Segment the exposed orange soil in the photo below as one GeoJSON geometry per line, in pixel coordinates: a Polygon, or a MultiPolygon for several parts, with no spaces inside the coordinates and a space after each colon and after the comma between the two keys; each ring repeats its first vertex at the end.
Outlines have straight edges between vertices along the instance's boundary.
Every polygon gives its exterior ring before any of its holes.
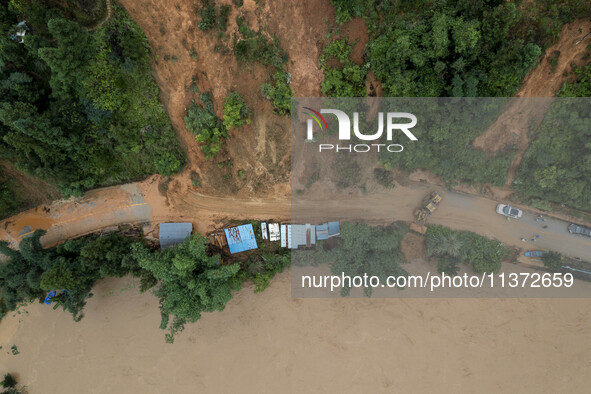
{"type": "Polygon", "coordinates": [[[290,149],[289,142],[290,118],[275,115],[270,102],[261,96],[260,84],[267,81],[272,70],[259,65],[238,63],[231,49],[231,38],[237,29],[235,18],[240,14],[252,29],[263,28],[264,34],[276,34],[289,56],[287,70],[291,75],[291,87],[296,96],[317,96],[323,76],[316,61],[328,30],[324,21],[335,18],[329,0],[295,3],[289,2],[258,2],[246,0],[241,8],[235,8],[230,0],[215,2],[218,6],[224,4],[232,5],[228,29],[223,39],[219,40],[217,31],[203,32],[196,27],[200,20],[197,10],[201,6],[192,1],[179,1],[173,6],[165,0],[124,0],[120,2],[145,32],[158,59],[154,64],[154,74],[162,93],[162,101],[188,154],[189,164],[183,173],[170,181],[167,193],[170,201],[180,197],[190,189],[194,189],[191,180],[191,173],[198,173],[202,181],[199,191],[212,195],[261,196],[287,197],[289,193],[290,149]],[[184,116],[191,101],[199,96],[190,90],[195,77],[200,92],[212,91],[216,113],[221,116],[224,99],[232,89],[239,92],[252,110],[251,123],[231,132],[231,138],[225,145],[221,154],[212,161],[205,160],[197,143],[184,125],[184,116]],[[213,49],[217,45],[226,46],[226,53],[213,49]],[[232,160],[232,168],[217,165],[232,160]],[[237,177],[237,170],[243,170],[246,175],[241,179],[237,177]],[[193,48],[198,54],[198,60],[189,55],[193,48]]]}
{"type": "Polygon", "coordinates": [[[571,63],[580,66],[589,62],[589,59],[583,60],[582,58],[586,50],[587,45],[591,44],[591,36],[586,38],[583,42],[575,45],[578,40],[591,31],[591,20],[584,18],[565,25],[561,30],[559,41],[547,49],[540,63],[525,79],[520,90],[516,95],[518,97],[554,97],[556,92],[568,78],[563,74],[572,72],[571,63]],[[555,51],[561,51],[556,66],[552,66],[549,60],[552,58],[555,51]]]}
{"type": "MultiPolygon", "coordinates": [[[[591,42],[591,37],[576,45],[577,41],[591,31],[591,20],[584,18],[563,26],[558,42],[547,49],[539,64],[525,79],[516,97],[554,97],[563,84],[569,77],[572,70],[572,65],[580,66],[589,63],[590,59],[584,60],[585,53],[589,52],[586,48],[591,42]],[[556,65],[552,66],[551,61],[555,56],[556,50],[560,53],[556,65]]],[[[528,131],[540,123],[551,102],[551,99],[533,99],[531,100],[514,100],[508,106],[508,110],[484,133],[474,140],[474,146],[492,155],[508,146],[512,145],[518,148],[510,166],[505,186],[510,188],[516,172],[529,145],[528,131]]]]}

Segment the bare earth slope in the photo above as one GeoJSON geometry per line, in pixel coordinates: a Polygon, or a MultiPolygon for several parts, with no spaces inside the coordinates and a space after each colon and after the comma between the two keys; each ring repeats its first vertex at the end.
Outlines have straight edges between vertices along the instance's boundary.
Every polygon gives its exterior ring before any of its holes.
{"type": "Polygon", "coordinates": [[[553,97],[566,80],[565,72],[570,74],[571,68],[571,64],[582,65],[585,61],[582,57],[586,50],[587,45],[591,44],[591,37],[588,37],[582,42],[577,45],[577,41],[591,31],[591,20],[584,18],[564,26],[561,32],[560,37],[558,42],[548,48],[539,65],[526,77],[520,90],[516,96],[519,97],[553,97]],[[559,51],[560,55],[558,56],[556,65],[553,67],[550,61],[554,56],[555,51],[559,51]]]}
{"type": "MultiPolygon", "coordinates": [[[[525,79],[516,97],[553,97],[570,75],[573,63],[579,66],[589,62],[589,58],[585,59],[586,48],[591,42],[591,36],[576,45],[578,41],[591,31],[591,20],[584,18],[564,26],[558,42],[548,48],[542,57],[539,64],[525,79]],[[550,63],[556,53],[560,53],[554,66],[550,63]]],[[[528,131],[531,122],[540,122],[551,101],[539,99],[530,101],[515,101],[514,105],[509,106],[507,111],[484,133],[474,140],[474,146],[494,155],[498,151],[510,145],[516,145],[518,150],[513,159],[509,169],[505,186],[510,187],[523,157],[529,145],[528,131]]]]}

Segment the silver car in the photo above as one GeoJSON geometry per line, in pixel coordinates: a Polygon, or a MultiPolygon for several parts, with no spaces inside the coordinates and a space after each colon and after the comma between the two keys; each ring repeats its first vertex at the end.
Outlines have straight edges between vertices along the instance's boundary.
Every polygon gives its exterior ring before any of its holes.
{"type": "Polygon", "coordinates": [[[521,217],[522,215],[522,210],[518,209],[518,208],[503,204],[498,204],[496,210],[496,212],[502,215],[512,218],[517,219],[521,217]]]}

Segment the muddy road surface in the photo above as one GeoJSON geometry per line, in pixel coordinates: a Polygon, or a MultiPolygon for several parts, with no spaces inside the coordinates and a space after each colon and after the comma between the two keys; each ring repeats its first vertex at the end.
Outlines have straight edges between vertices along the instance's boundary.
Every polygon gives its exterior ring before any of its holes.
{"type": "Polygon", "coordinates": [[[359,196],[323,195],[315,199],[305,196],[297,197],[292,204],[289,200],[265,199],[247,200],[207,196],[191,191],[173,201],[168,201],[157,189],[157,185],[131,184],[95,190],[78,200],[56,203],[46,207],[38,207],[0,222],[0,239],[6,240],[17,246],[21,239],[37,229],[43,229],[48,232],[42,239],[44,246],[51,246],[65,239],[74,238],[114,226],[125,224],[146,224],[145,230],[154,234],[158,223],[180,221],[192,222],[196,230],[205,234],[227,219],[272,219],[286,221],[319,223],[325,220],[343,220],[364,221],[374,224],[387,224],[397,220],[412,221],[415,209],[420,206],[426,195],[436,189],[444,198],[438,210],[428,219],[428,223],[439,224],[459,230],[471,231],[526,250],[554,250],[566,255],[591,261],[591,238],[569,234],[567,230],[568,222],[550,218],[543,222],[536,221],[537,214],[524,209],[523,217],[518,220],[509,220],[495,212],[497,201],[482,197],[449,191],[419,182],[414,182],[388,190],[382,190],[359,196]],[[529,240],[524,243],[521,238],[529,240]]]}

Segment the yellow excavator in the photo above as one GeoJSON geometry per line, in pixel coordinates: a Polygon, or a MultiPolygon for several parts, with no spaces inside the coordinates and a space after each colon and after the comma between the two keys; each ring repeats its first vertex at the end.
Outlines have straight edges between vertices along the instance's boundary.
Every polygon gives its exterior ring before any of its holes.
{"type": "Polygon", "coordinates": [[[417,223],[424,223],[427,217],[431,215],[437,208],[442,199],[438,192],[434,192],[426,198],[423,207],[416,210],[415,215],[417,223]]]}

